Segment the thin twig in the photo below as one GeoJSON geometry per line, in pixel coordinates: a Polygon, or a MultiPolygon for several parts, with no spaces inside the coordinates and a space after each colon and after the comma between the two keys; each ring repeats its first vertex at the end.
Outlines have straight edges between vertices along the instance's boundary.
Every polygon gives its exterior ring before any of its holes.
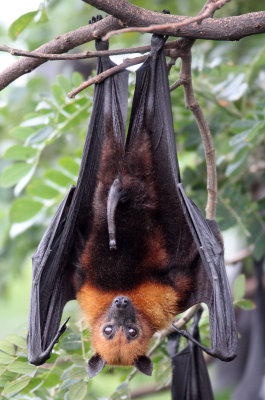
{"type": "Polygon", "coordinates": [[[145,53],[150,51],[151,46],[149,45],[145,46],[141,46],[129,48],[111,50],[93,51],[88,51],[80,53],[74,54],[51,54],[39,52],[34,51],[34,52],[13,48],[6,45],[0,45],[0,51],[7,52],[12,55],[19,56],[44,59],[53,61],[54,60],[74,60],[85,59],[104,56],[117,55],[129,54],[136,53],[145,53]]]}
{"type": "Polygon", "coordinates": [[[76,95],[86,88],[92,85],[92,84],[99,83],[104,80],[108,77],[116,73],[121,71],[130,66],[135,65],[136,65],[143,62],[147,59],[148,55],[137,57],[131,59],[131,58],[127,59],[122,63],[111,68],[84,82],[77,88],[68,93],[68,97],[71,98],[75,97],[76,95]]]}
{"type": "MultiPolygon", "coordinates": [[[[130,54],[137,53],[146,53],[150,51],[151,47],[150,45],[119,49],[108,50],[96,51],[88,51],[74,54],[74,53],[69,54],[65,53],[61,54],[47,53],[34,51],[32,52],[20,49],[12,48],[6,45],[0,45],[0,51],[9,53],[14,56],[19,56],[38,59],[45,60],[55,61],[60,60],[75,60],[92,58],[105,56],[118,55],[130,54]]],[[[170,41],[165,44],[165,49],[176,49],[178,46],[178,40],[173,40],[175,41],[170,41]]]]}
{"type": "Polygon", "coordinates": [[[133,27],[116,30],[107,33],[103,38],[103,40],[108,40],[111,36],[128,32],[137,32],[144,33],[156,31],[163,31],[169,28],[178,30],[178,29],[191,24],[200,22],[204,19],[208,18],[213,12],[227,3],[231,0],[217,0],[217,1],[209,3],[205,8],[203,12],[195,17],[191,17],[182,22],[174,23],[169,23],[157,25],[153,25],[146,27],[133,27]]]}
{"type": "Polygon", "coordinates": [[[183,85],[184,83],[183,79],[178,79],[175,83],[170,86],[170,91],[172,91],[179,87],[183,85]]]}
{"type": "Polygon", "coordinates": [[[210,219],[214,219],[215,217],[217,202],[217,178],[215,162],[215,151],[209,127],[206,119],[193,91],[191,69],[191,52],[189,49],[184,57],[182,55],[182,64],[181,68],[180,79],[183,83],[185,102],[187,108],[191,110],[197,123],[201,136],[202,141],[204,148],[206,161],[207,173],[207,186],[208,196],[206,208],[206,218],[210,219]]]}

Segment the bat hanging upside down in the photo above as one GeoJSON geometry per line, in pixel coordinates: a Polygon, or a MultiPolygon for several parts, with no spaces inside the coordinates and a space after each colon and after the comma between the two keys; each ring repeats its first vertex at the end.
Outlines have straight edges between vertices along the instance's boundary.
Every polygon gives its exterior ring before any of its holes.
{"type": "Polygon", "coordinates": [[[110,365],[134,365],[147,374],[152,373],[151,362],[145,355],[151,336],[158,330],[167,327],[181,308],[181,304],[186,301],[192,287],[192,272],[199,258],[197,250],[188,231],[185,235],[185,240],[189,240],[189,247],[186,256],[182,255],[182,260],[178,262],[174,257],[176,244],[174,238],[170,239],[170,233],[164,225],[159,205],[163,200],[163,188],[158,187],[155,180],[155,171],[150,141],[147,133],[143,132],[125,151],[117,142],[113,133],[108,131],[104,140],[93,204],[93,220],[91,232],[80,259],[77,271],[78,281],[77,298],[85,316],[92,328],[92,345],[99,357],[110,365]]]}
{"type": "MultiPolygon", "coordinates": [[[[156,331],[168,326],[175,315],[202,301],[208,305],[210,317],[211,348],[207,349],[197,342],[207,352],[224,360],[232,359],[235,355],[237,339],[232,302],[224,267],[223,254],[219,231],[216,223],[205,219],[199,209],[187,196],[182,188],[176,151],[166,64],[163,49],[165,37],[153,35],[149,59],[137,70],[135,91],[127,138],[125,138],[128,92],[128,71],[123,71],[109,77],[95,87],[93,108],[76,188],[72,188],[58,209],[33,258],[33,274],[29,322],[28,349],[30,362],[39,365],[49,358],[53,347],[65,329],[67,320],[58,331],[64,304],[71,299],[77,299],[87,321],[92,326],[92,345],[95,353],[88,362],[88,373],[91,378],[100,372],[105,365],[133,365],[148,376],[152,373],[152,363],[146,354],[151,337],[156,331]]],[[[107,56],[98,60],[98,74],[114,65],[107,56]]],[[[97,40],[97,50],[107,49],[107,43],[97,40]]],[[[180,331],[184,336],[195,341],[187,331],[180,331]]]]}

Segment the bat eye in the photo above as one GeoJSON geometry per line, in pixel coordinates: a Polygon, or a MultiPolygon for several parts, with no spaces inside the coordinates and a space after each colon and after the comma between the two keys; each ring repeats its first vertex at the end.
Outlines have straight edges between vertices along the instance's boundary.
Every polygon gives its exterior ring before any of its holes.
{"type": "Polygon", "coordinates": [[[138,332],[135,328],[129,328],[128,331],[129,335],[133,338],[137,336],[138,332]]]}
{"type": "Polygon", "coordinates": [[[103,331],[105,335],[109,336],[113,332],[113,328],[111,326],[107,326],[103,329],[105,330],[103,331]]]}

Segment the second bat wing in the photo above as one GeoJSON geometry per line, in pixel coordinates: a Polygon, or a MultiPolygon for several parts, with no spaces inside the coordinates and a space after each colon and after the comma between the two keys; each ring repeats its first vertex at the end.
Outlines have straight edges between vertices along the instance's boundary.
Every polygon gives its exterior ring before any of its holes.
{"type": "MultiPolygon", "coordinates": [[[[148,134],[150,140],[159,201],[159,205],[167,243],[173,248],[173,257],[177,268],[185,269],[186,273],[190,273],[194,282],[194,286],[187,301],[182,306],[182,311],[197,303],[205,302],[209,308],[211,339],[211,348],[202,348],[209,353],[223,360],[229,360],[235,358],[237,346],[237,333],[232,300],[225,269],[223,251],[218,227],[215,221],[206,220],[196,205],[188,198],[182,187],[177,156],[166,62],[163,47],[165,39],[163,36],[153,35],[150,56],[137,72],[135,93],[126,147],[129,150],[143,133],[148,134]],[[190,254],[194,252],[194,248],[198,256],[190,258],[190,254]]],[[[182,334],[190,339],[195,340],[187,331],[181,331],[182,334]]]]}

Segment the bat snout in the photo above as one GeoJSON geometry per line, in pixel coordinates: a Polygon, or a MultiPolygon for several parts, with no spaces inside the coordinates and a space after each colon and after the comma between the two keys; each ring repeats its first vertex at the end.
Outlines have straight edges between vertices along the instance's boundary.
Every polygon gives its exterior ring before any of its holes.
{"type": "Polygon", "coordinates": [[[108,318],[109,322],[112,318],[113,319],[117,325],[123,325],[129,322],[135,322],[136,318],[135,314],[135,310],[132,301],[126,296],[116,296],[113,300],[110,307],[108,315],[108,318]]]}
{"type": "Polygon", "coordinates": [[[131,303],[130,299],[128,297],[124,296],[117,296],[113,301],[113,303],[114,307],[115,307],[119,309],[124,309],[128,307],[131,303]]]}

